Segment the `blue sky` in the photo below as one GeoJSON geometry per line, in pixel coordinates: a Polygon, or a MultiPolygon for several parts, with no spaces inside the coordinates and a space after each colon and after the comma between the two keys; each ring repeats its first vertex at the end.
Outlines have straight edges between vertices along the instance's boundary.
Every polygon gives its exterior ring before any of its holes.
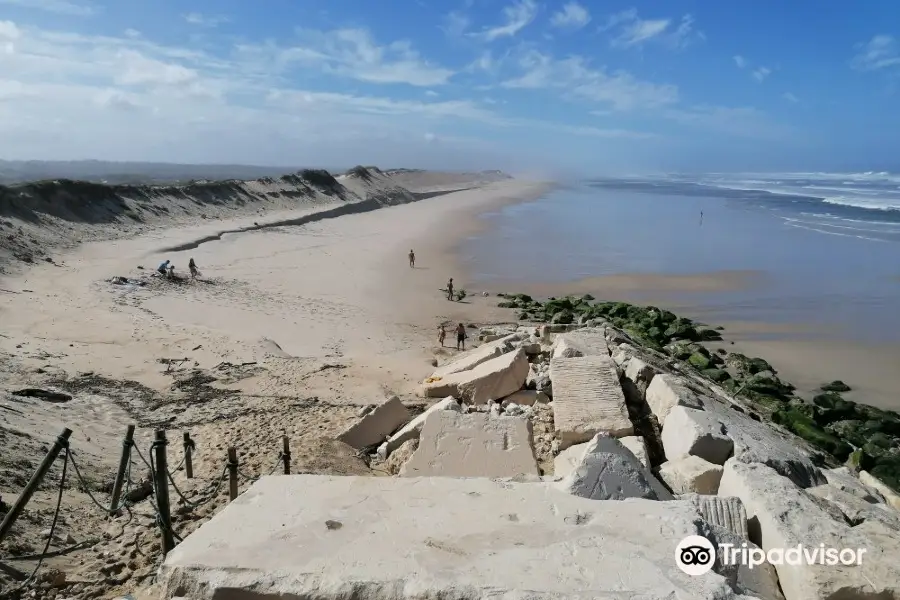
{"type": "Polygon", "coordinates": [[[82,159],[332,166],[355,164],[461,168],[562,169],[603,174],[668,170],[900,170],[900,4],[884,0],[858,3],[759,1],[541,2],[537,0],[400,0],[384,4],[360,0],[116,0],[0,0],[0,159],[82,159]]]}

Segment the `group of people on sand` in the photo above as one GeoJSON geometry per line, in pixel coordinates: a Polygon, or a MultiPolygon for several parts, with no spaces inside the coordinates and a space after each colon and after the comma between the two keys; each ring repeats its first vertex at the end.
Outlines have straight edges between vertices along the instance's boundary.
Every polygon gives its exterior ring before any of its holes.
{"type": "MultiPolygon", "coordinates": [[[[169,279],[175,279],[175,268],[169,259],[167,259],[157,267],[157,272],[169,279]]],[[[191,281],[197,278],[200,274],[194,259],[190,257],[188,266],[190,273],[191,281]]]]}
{"type": "MultiPolygon", "coordinates": [[[[465,340],[468,338],[464,325],[460,322],[456,328],[456,335],[457,341],[456,346],[457,350],[465,350],[465,340]]],[[[446,327],[443,323],[439,327],[438,340],[442,347],[445,347],[446,327]]],[[[453,300],[454,285],[452,276],[447,283],[447,296],[448,300],[453,300]]],[[[415,268],[415,252],[411,248],[408,255],[409,264],[410,268],[415,268]]]]}

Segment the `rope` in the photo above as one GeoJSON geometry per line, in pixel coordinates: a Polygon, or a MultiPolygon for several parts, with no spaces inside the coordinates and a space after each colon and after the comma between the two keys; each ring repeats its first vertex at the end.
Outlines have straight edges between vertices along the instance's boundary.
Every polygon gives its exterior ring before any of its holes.
{"type": "MultiPolygon", "coordinates": [[[[100,503],[91,492],[88,483],[82,476],[75,459],[75,455],[71,448],[67,448],[67,453],[71,462],[82,489],[86,495],[90,498],[92,502],[106,514],[117,512],[125,507],[127,503],[127,497],[130,487],[126,487],[121,496],[122,499],[119,505],[111,508],[100,503]]],[[[129,456],[128,467],[128,478],[127,482],[130,486],[130,476],[131,462],[129,456]]]]}
{"type": "Polygon", "coordinates": [[[256,482],[264,476],[270,476],[274,474],[283,463],[284,454],[281,451],[278,456],[272,469],[267,473],[262,475],[258,475],[254,477],[249,477],[238,469],[238,474],[247,482],[252,483],[256,482]]]}
{"type": "Polygon", "coordinates": [[[63,469],[58,490],[58,495],[54,514],[47,541],[41,554],[38,563],[27,579],[23,581],[21,585],[12,590],[13,593],[21,592],[26,586],[32,582],[43,563],[53,539],[61,508],[65,482],[67,477],[67,470],[70,458],[70,453],[67,441],[64,446],[65,452],[63,469]]]}

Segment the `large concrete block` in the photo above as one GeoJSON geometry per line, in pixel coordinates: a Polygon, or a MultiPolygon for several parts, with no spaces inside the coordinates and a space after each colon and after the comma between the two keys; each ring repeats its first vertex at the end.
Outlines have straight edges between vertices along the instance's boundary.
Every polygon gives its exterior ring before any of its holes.
{"type": "Polygon", "coordinates": [[[413,419],[397,432],[388,438],[387,442],[386,453],[388,454],[393,451],[408,440],[418,438],[428,416],[434,412],[442,410],[449,410],[457,412],[461,412],[461,405],[454,397],[448,397],[438,402],[431,406],[423,413],[413,419]]]}
{"type": "Polygon", "coordinates": [[[656,416],[660,426],[664,424],[670,410],[675,406],[684,406],[698,409],[702,408],[703,404],[696,394],[687,387],[681,379],[671,374],[659,374],[654,376],[646,389],[646,400],[652,413],[656,416]]]}
{"type": "Polygon", "coordinates": [[[574,358],[558,358],[550,360],[550,376],[553,383],[553,408],[555,428],[562,450],[570,445],[588,441],[598,432],[605,432],[615,437],[633,436],[634,428],[629,418],[624,395],[619,383],[614,364],[609,356],[586,356],[574,358]]]}
{"type": "Polygon", "coordinates": [[[453,361],[436,369],[432,376],[442,378],[455,373],[470,370],[487,361],[513,350],[515,344],[525,336],[521,333],[513,333],[484,344],[455,357],[453,361]]]}
{"type": "Polygon", "coordinates": [[[421,432],[419,446],[411,458],[403,466],[399,475],[407,477],[432,476],[457,477],[511,477],[521,474],[540,475],[532,446],[532,434],[530,422],[526,418],[512,417],[492,418],[486,413],[461,414],[451,411],[438,411],[429,415],[421,432]]]}
{"type": "Polygon", "coordinates": [[[481,363],[472,369],[451,374],[439,380],[423,383],[424,396],[431,397],[453,396],[475,404],[481,404],[507,396],[521,389],[524,385],[529,372],[529,364],[523,350],[519,349],[481,363]]]}
{"type": "Polygon", "coordinates": [[[775,565],[786,600],[818,600],[824,598],[846,598],[880,600],[900,599],[900,571],[895,558],[900,554],[900,536],[879,523],[867,521],[856,527],[850,527],[839,513],[838,519],[822,507],[821,501],[803,490],[768,466],[758,463],[746,464],[733,459],[726,463],[719,490],[719,495],[740,497],[748,515],[750,538],[764,550],[796,548],[799,544],[811,551],[822,548],[865,550],[858,564],[829,563],[826,555],[824,564],[787,564],[775,565]]]}
{"type": "Polygon", "coordinates": [[[586,445],[582,455],[571,471],[557,484],[559,489],[573,495],[596,500],[622,500],[628,498],[640,498],[656,500],[671,500],[672,496],[655,478],[651,472],[618,440],[600,432],[586,445]]]}
{"type": "Polygon", "coordinates": [[[672,407],[667,416],[662,430],[661,439],[667,460],[676,460],[690,455],[699,457],[713,464],[722,465],[731,456],[734,444],[731,438],[726,433],[724,427],[713,413],[678,405],[672,407]]]}
{"type": "Polygon", "coordinates": [[[708,495],[717,493],[723,469],[720,465],[711,463],[697,456],[686,456],[668,461],[660,466],[659,473],[662,480],[677,494],[695,493],[708,495]]]}
{"type": "Polygon", "coordinates": [[[410,412],[396,396],[378,406],[340,434],[337,439],[360,451],[371,446],[380,444],[392,433],[410,420],[410,412]]]}
{"type": "Polygon", "coordinates": [[[610,356],[604,328],[585,328],[558,335],[552,347],[552,358],[569,358],[589,356],[610,356]]]}
{"type": "Polygon", "coordinates": [[[866,485],[875,489],[885,498],[886,502],[896,510],[900,512],[900,495],[889,487],[878,478],[865,471],[861,471],[859,475],[860,481],[866,485]]]}
{"type": "Polygon", "coordinates": [[[867,520],[879,521],[888,527],[895,530],[900,534],[900,514],[886,504],[866,501],[853,494],[844,491],[830,484],[826,484],[806,489],[807,493],[827,501],[838,509],[850,523],[857,524],[867,520]]]}
{"type": "Polygon", "coordinates": [[[828,469],[822,471],[827,483],[843,492],[851,494],[869,503],[885,503],[886,501],[883,495],[876,489],[870,486],[865,485],[857,476],[852,473],[848,467],[838,467],[840,468],[828,469]]]}
{"type": "Polygon", "coordinates": [[[439,598],[458,600],[552,600],[583,598],[733,600],[737,598],[724,578],[713,573],[693,578],[677,568],[673,550],[684,537],[704,533],[690,503],[629,500],[618,502],[593,501],[560,493],[547,484],[497,481],[487,479],[327,477],[313,476],[265,476],[169,552],[158,576],[166,598],[181,596],[197,600],[260,600],[282,598],[396,600],[439,598]]]}

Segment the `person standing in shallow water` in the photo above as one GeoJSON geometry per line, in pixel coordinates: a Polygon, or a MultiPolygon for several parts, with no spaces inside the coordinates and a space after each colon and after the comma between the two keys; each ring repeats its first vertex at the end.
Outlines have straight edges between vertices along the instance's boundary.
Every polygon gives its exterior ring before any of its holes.
{"type": "Polygon", "coordinates": [[[411,249],[408,256],[409,260],[409,264],[410,268],[414,268],[415,266],[415,254],[413,250],[411,249]]]}
{"type": "Polygon", "coordinates": [[[465,350],[465,340],[467,336],[464,325],[461,323],[459,323],[456,329],[457,339],[457,350],[465,350]]]}
{"type": "Polygon", "coordinates": [[[450,278],[447,284],[447,296],[448,300],[453,300],[453,278],[450,278]]]}
{"type": "Polygon", "coordinates": [[[439,327],[438,340],[442,348],[445,344],[445,340],[446,332],[444,324],[440,324],[439,327]]]}

